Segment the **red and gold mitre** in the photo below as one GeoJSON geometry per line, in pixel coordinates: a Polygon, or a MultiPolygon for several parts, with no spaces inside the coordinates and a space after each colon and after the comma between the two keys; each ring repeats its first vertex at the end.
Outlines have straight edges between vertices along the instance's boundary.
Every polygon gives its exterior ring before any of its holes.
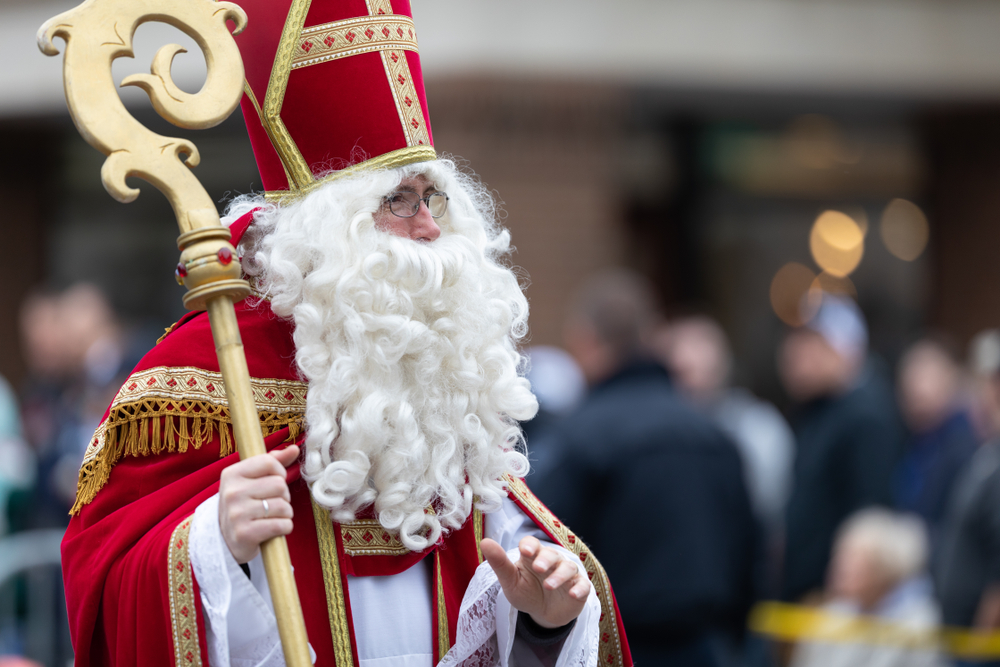
{"type": "Polygon", "coordinates": [[[316,175],[332,172],[327,179],[365,168],[391,168],[436,158],[434,150],[416,36],[409,0],[238,0],[250,19],[245,30],[235,37],[244,61],[246,81],[242,109],[267,197],[280,199],[306,194],[321,183],[316,175]]]}

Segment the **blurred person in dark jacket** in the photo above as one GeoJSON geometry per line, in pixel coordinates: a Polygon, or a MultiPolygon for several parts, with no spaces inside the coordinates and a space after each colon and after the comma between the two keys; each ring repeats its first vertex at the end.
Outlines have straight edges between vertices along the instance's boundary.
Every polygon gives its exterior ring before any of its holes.
{"type": "Polygon", "coordinates": [[[892,473],[900,455],[903,432],[890,385],[878,363],[868,358],[868,333],[864,317],[855,303],[847,297],[824,295],[819,310],[805,326],[792,330],[783,342],[779,356],[779,371],[788,395],[799,404],[792,422],[797,447],[791,492],[786,519],[786,543],[783,567],[782,598],[796,602],[822,589],[837,528],[850,514],[871,505],[891,505],[892,496],[892,473]]]}
{"type": "Polygon", "coordinates": [[[586,391],[586,382],[580,369],[573,357],[563,349],[550,346],[532,346],[524,350],[523,354],[527,361],[527,370],[525,374],[538,401],[539,409],[535,417],[521,423],[533,474],[544,473],[551,462],[552,448],[549,441],[561,420],[573,411],[582,399],[586,391]]]}
{"type": "Polygon", "coordinates": [[[978,335],[971,348],[978,389],[977,396],[989,441],[979,448],[956,480],[943,525],[939,556],[935,570],[935,581],[945,624],[950,626],[971,627],[983,630],[1000,630],[1000,333],[994,330],[978,335]]]}
{"type": "Polygon", "coordinates": [[[634,274],[618,272],[597,277],[582,289],[566,329],[566,345],[581,367],[591,390],[578,409],[560,424],[552,467],[533,484],[539,496],[593,548],[616,583],[617,597],[636,664],[694,667],[725,665],[736,650],[754,594],[758,535],[736,447],[712,422],[676,396],[665,368],[651,359],[643,344],[656,314],[648,285],[634,274]]]}
{"type": "Polygon", "coordinates": [[[693,316],[676,319],[659,331],[656,337],[657,350],[665,361],[678,392],[710,417],[736,444],[743,459],[746,482],[756,514],[766,530],[768,553],[779,548],[782,532],[784,515],[791,479],[791,471],[794,452],[794,436],[787,422],[774,405],[757,397],[747,389],[732,386],[733,356],[726,334],[717,322],[707,316],[693,316]]]}
{"type": "Polygon", "coordinates": [[[947,504],[960,470],[965,467],[977,448],[977,438],[970,419],[960,401],[963,376],[959,361],[945,342],[926,337],[912,345],[903,355],[898,372],[898,397],[904,420],[910,432],[903,457],[895,471],[894,488],[895,504],[898,509],[918,514],[924,519],[930,532],[932,560],[936,558],[939,535],[947,504]]]}

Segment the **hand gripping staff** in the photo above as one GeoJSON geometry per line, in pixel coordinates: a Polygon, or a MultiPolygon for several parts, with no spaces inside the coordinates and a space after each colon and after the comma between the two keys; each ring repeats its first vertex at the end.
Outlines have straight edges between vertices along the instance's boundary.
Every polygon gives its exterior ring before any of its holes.
{"type": "MultiPolygon", "coordinates": [[[[189,94],[178,88],[169,74],[173,57],[185,50],[177,44],[162,46],[152,61],[151,73],[127,76],[121,86],[138,86],[147,92],[157,112],[173,124],[190,130],[215,126],[231,114],[241,99],[244,81],[243,63],[226,21],[232,21],[238,34],[246,25],[247,15],[235,4],[210,0],[87,0],[80,5],[47,21],[37,32],[38,47],[47,55],[59,55],[53,38],[65,39],[64,86],[69,109],[78,130],[89,144],[107,156],[101,171],[104,187],[118,202],[129,203],[140,193],[126,184],[127,177],[137,176],[156,186],[171,202],[180,228],[178,243],[181,254],[178,272],[188,290],[183,299],[187,309],[208,311],[231,414],[235,438],[241,458],[266,454],[233,304],[250,294],[249,284],[240,278],[241,272],[228,229],[221,224],[216,206],[190,169],[200,162],[198,150],[190,141],[155,134],[129,115],[116,90],[111,67],[117,57],[133,57],[132,42],[137,26],[148,21],[160,21],[176,27],[195,40],[204,53],[208,77],[199,93],[189,94]]],[[[311,663],[303,617],[284,536],[262,544],[262,553],[287,666],[309,667],[311,663]]]]}

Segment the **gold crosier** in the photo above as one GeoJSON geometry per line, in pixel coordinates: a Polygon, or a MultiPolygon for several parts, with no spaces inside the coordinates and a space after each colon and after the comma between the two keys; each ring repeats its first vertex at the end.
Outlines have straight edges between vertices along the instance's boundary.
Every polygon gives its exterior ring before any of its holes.
{"type": "MultiPolygon", "coordinates": [[[[158,113],[173,124],[190,130],[216,126],[233,112],[243,93],[244,72],[240,55],[226,22],[231,20],[237,33],[246,25],[246,14],[235,4],[210,0],[90,0],[47,21],[37,33],[39,48],[48,55],[59,55],[53,38],[65,39],[64,88],[70,113],[84,140],[107,156],[101,174],[106,190],[123,204],[134,200],[140,192],[126,184],[126,177],[138,176],[156,186],[172,204],[181,232],[177,242],[186,271],[184,305],[191,310],[207,309],[226,391],[236,440],[241,459],[266,453],[233,304],[250,294],[249,284],[243,280],[229,230],[221,224],[216,207],[190,168],[199,164],[199,152],[190,141],[162,136],[147,129],[127,112],[116,90],[111,67],[117,57],[133,57],[132,40],[139,24],[155,20],[174,26],[193,38],[204,53],[208,76],[200,92],[191,95],[177,88],[170,75],[171,60],[185,49],[175,44],[163,46],[154,57],[150,74],[130,75],[121,83],[145,89],[158,113]]],[[[262,544],[262,552],[286,663],[290,667],[311,667],[306,631],[285,538],[279,537],[262,544]]]]}

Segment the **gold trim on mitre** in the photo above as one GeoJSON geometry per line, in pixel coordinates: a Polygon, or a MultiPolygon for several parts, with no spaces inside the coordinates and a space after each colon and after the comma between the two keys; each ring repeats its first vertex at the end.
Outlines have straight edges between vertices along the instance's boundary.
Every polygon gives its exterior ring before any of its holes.
{"type": "Polygon", "coordinates": [[[285,170],[290,190],[265,192],[265,199],[272,202],[287,203],[302,197],[326,182],[353,175],[362,170],[388,169],[436,159],[437,155],[430,143],[430,133],[404,51],[418,52],[414,22],[409,16],[393,14],[390,0],[365,0],[369,15],[306,28],[304,24],[311,5],[311,0],[293,0],[280,39],[263,104],[259,105],[252,93],[246,86],[263,127],[285,170]],[[370,52],[379,52],[407,146],[317,179],[281,118],[280,113],[292,70],[370,52]]]}
{"type": "Polygon", "coordinates": [[[291,189],[302,189],[315,180],[312,172],[280,117],[280,112],[289,81],[295,51],[299,43],[299,38],[303,31],[306,17],[312,0],[293,0],[289,11],[276,54],[264,100],[262,119],[264,127],[290,178],[289,185],[291,189]]]}
{"type": "Polygon", "coordinates": [[[302,31],[291,67],[296,69],[351,56],[390,49],[419,51],[412,19],[403,15],[375,15],[355,18],[306,28],[302,31]]]}
{"type": "Polygon", "coordinates": [[[264,192],[264,197],[269,202],[281,204],[289,204],[316,190],[327,183],[356,175],[363,171],[371,171],[383,169],[391,169],[437,159],[436,150],[430,146],[411,146],[375,157],[341,170],[332,172],[320,179],[312,182],[308,187],[301,190],[275,191],[264,192]]]}

